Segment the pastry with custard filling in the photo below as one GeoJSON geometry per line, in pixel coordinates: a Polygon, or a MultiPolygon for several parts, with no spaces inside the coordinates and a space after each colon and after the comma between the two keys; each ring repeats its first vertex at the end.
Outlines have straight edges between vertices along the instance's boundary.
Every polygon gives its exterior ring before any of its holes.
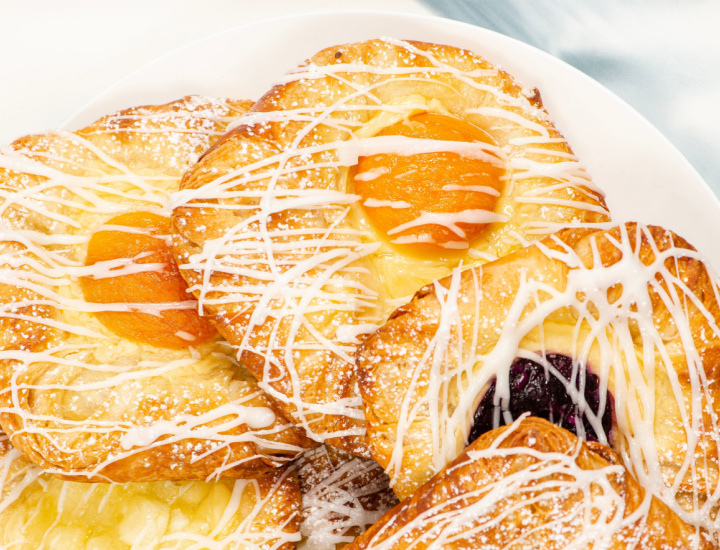
{"type": "Polygon", "coordinates": [[[388,322],[365,341],[358,352],[358,366],[372,454],[391,476],[394,491],[404,500],[461,453],[471,440],[528,412],[560,425],[585,439],[612,446],[645,490],[659,497],[687,523],[718,536],[717,514],[720,489],[718,477],[720,344],[720,280],[704,263],[700,254],[680,237],[660,227],[631,223],[599,229],[566,229],[492,263],[461,270],[420,290],[411,302],[395,311],[388,322]]]}
{"type": "Polygon", "coordinates": [[[178,480],[253,476],[281,465],[313,445],[300,429],[293,427],[236,358],[234,352],[208,320],[200,316],[171,253],[170,195],[178,189],[182,173],[248,109],[251,102],[192,97],[162,105],[140,107],[117,112],[75,132],[57,131],[21,138],[0,153],[0,417],[0,423],[15,447],[46,471],[68,479],[127,481],[178,480]]]}
{"type": "Polygon", "coordinates": [[[354,363],[356,346],[421,285],[450,274],[453,268],[500,257],[569,224],[593,224],[610,220],[603,198],[542,106],[537,90],[523,88],[508,74],[472,52],[448,46],[384,39],[336,46],[322,51],[286,76],[255,105],[237,128],[227,134],[185,175],[173,215],[176,259],[201,309],[239,353],[241,359],[297,426],[302,426],[311,438],[359,454],[367,454],[364,420],[354,363]]]}

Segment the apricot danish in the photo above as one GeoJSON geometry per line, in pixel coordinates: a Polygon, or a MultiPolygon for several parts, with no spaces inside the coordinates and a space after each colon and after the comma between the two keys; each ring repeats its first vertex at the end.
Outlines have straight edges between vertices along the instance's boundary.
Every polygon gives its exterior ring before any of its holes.
{"type": "Polygon", "coordinates": [[[354,356],[358,342],[386,319],[391,309],[421,285],[450,273],[454,266],[495,258],[566,225],[609,221],[602,193],[594,186],[562,136],[551,123],[536,90],[523,89],[509,75],[473,53],[449,46],[384,39],[332,47],[317,54],[269,91],[234,130],[217,143],[184,177],[173,217],[178,237],[174,245],[178,263],[202,309],[239,353],[242,360],[298,426],[303,426],[311,438],[357,453],[365,454],[363,413],[357,389],[354,356]]]}
{"type": "Polygon", "coordinates": [[[258,387],[208,320],[201,318],[171,253],[171,225],[167,204],[171,193],[178,190],[181,173],[251,106],[249,102],[188,97],[169,104],[128,109],[106,117],[77,132],[57,132],[21,138],[0,154],[0,221],[2,228],[0,251],[0,423],[16,447],[45,470],[72,479],[130,481],[249,476],[278,466],[312,445],[302,431],[291,426],[277,406],[258,387]]]}
{"type": "Polygon", "coordinates": [[[529,418],[484,434],[408,499],[389,512],[345,550],[460,549],[595,549],[614,550],[629,549],[710,549],[715,547],[704,535],[685,523],[667,506],[640,486],[623,466],[621,461],[606,445],[581,441],[569,432],[541,419],[529,418]]]}
{"type": "Polygon", "coordinates": [[[718,526],[713,519],[720,495],[718,475],[720,343],[719,279],[704,265],[701,255],[680,237],[658,227],[630,223],[605,229],[567,229],[494,262],[460,271],[420,290],[410,303],[398,309],[386,324],[363,343],[357,356],[372,454],[388,472],[401,499],[408,496],[462,451],[470,440],[527,412],[545,417],[588,439],[612,445],[644,488],[659,497],[688,523],[717,533],[718,526]]]}

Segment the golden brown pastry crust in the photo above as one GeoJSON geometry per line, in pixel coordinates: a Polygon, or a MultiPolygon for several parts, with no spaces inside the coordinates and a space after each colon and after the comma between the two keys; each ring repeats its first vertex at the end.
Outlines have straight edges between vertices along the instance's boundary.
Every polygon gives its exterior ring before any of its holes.
{"type": "Polygon", "coordinates": [[[79,279],[95,273],[96,266],[84,266],[89,235],[119,213],[133,211],[163,212],[173,191],[177,191],[181,174],[224,132],[228,124],[246,112],[251,102],[188,97],[165,105],[133,108],[110,115],[75,133],[61,131],[21,138],[3,152],[0,185],[3,189],[0,303],[0,423],[18,449],[46,470],[71,479],[129,481],[245,476],[275,468],[313,445],[301,431],[289,425],[273,401],[261,392],[252,376],[237,363],[229,346],[218,337],[192,348],[168,349],[124,340],[100,323],[92,311],[114,307],[85,301],[79,279]],[[253,429],[251,411],[259,411],[267,418],[253,429]]]}
{"type": "Polygon", "coordinates": [[[446,550],[475,549],[532,549],[599,548],[616,550],[628,548],[659,549],[713,548],[712,544],[683,521],[656,497],[649,497],[623,466],[621,460],[607,447],[598,443],[582,442],[569,432],[539,418],[527,418],[511,425],[485,433],[409,498],[398,505],[346,549],[351,550],[387,550],[441,548],[446,550]]]}
{"type": "Polygon", "coordinates": [[[296,475],[291,467],[276,469],[271,473],[251,479],[211,482],[200,481],[178,482],[162,481],[139,483],[115,484],[62,481],[40,470],[10,445],[8,437],[0,432],[0,546],[17,550],[40,550],[54,548],[73,550],[82,548],[124,550],[141,547],[149,550],[163,548],[191,548],[200,543],[206,550],[244,550],[248,548],[270,548],[280,550],[293,550],[300,537],[300,493],[296,475]]]}
{"type": "Polygon", "coordinates": [[[475,409],[492,379],[506,382],[510,365],[518,355],[542,361],[545,354],[560,353],[574,359],[577,374],[580,364],[599,377],[610,393],[613,427],[608,439],[643,486],[660,497],[690,523],[716,531],[709,517],[718,500],[718,383],[720,351],[720,295],[717,277],[708,270],[699,254],[681,238],[659,227],[628,224],[603,230],[568,229],[495,262],[466,270],[419,291],[413,301],[397,310],[387,324],[366,340],[357,354],[372,454],[393,478],[395,492],[404,499],[465,448],[475,409]],[[692,505],[685,496],[690,493],[697,499],[692,505]]]}
{"type": "Polygon", "coordinates": [[[375,461],[355,456],[327,446],[321,446],[306,453],[295,462],[302,495],[302,514],[301,533],[304,539],[298,547],[302,550],[337,550],[351,542],[373,524],[386,512],[399,502],[389,486],[389,478],[375,461]]]}
{"type": "Polygon", "coordinates": [[[353,359],[358,340],[389,313],[392,301],[441,275],[460,262],[470,263],[505,254],[566,224],[608,221],[604,198],[578,164],[566,142],[549,121],[536,90],[524,90],[510,76],[473,53],[449,46],[384,39],[338,46],[321,51],[266,94],[239,126],[222,139],[183,178],[181,197],[185,201],[174,209],[177,259],[202,308],[214,320],[221,333],[240,351],[242,360],[297,424],[305,427],[311,437],[362,455],[364,426],[353,359]],[[504,163],[505,185],[486,231],[465,252],[443,256],[444,260],[418,260],[373,232],[352,189],[353,166],[374,142],[371,134],[385,116],[434,109],[436,105],[490,133],[498,144],[488,150],[504,163]],[[395,295],[387,280],[408,279],[414,289],[395,295]]]}

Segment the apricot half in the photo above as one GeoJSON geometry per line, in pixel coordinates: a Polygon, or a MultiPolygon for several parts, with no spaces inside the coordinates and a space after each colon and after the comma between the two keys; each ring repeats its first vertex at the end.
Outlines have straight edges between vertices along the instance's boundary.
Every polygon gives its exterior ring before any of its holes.
{"type": "Polygon", "coordinates": [[[113,218],[91,236],[88,246],[86,266],[92,266],[91,274],[80,278],[81,287],[87,302],[107,304],[131,304],[131,311],[103,311],[95,313],[100,321],[115,334],[133,341],[169,348],[182,348],[201,343],[217,335],[216,330],[208,320],[199,316],[172,254],[170,241],[171,219],[148,212],[131,212],[113,218]],[[162,304],[177,303],[175,307],[165,309],[162,304]]]}
{"type": "MultiPolygon", "coordinates": [[[[409,155],[379,154],[359,158],[355,181],[355,192],[361,196],[366,214],[375,227],[393,242],[434,249],[465,248],[487,225],[495,206],[502,187],[503,166],[499,158],[490,153],[483,158],[450,151],[414,154],[409,155]]],[[[384,128],[376,135],[383,136],[397,135],[415,138],[448,141],[484,143],[492,146],[497,144],[487,132],[465,120],[451,115],[424,113],[415,115],[384,128]]]]}

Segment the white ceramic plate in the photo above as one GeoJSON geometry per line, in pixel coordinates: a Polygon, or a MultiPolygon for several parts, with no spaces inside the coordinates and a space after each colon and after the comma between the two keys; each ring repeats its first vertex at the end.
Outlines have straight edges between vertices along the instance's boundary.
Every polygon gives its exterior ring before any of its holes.
{"type": "Polygon", "coordinates": [[[651,125],[628,105],[601,85],[565,63],[533,47],[482,28],[439,18],[386,13],[345,12],[302,15],[264,21],[236,28],[184,47],[133,73],[99,96],[65,124],[68,129],[79,128],[114,110],[140,104],[161,103],[189,94],[257,99],[284,73],[321,49],[337,44],[385,36],[449,44],[470,49],[506,69],[524,84],[539,88],[548,111],[598,185],[607,192],[608,204],[616,221],[637,221],[661,225],[683,236],[701,251],[716,269],[720,269],[720,201],[682,155],[651,125]]]}

